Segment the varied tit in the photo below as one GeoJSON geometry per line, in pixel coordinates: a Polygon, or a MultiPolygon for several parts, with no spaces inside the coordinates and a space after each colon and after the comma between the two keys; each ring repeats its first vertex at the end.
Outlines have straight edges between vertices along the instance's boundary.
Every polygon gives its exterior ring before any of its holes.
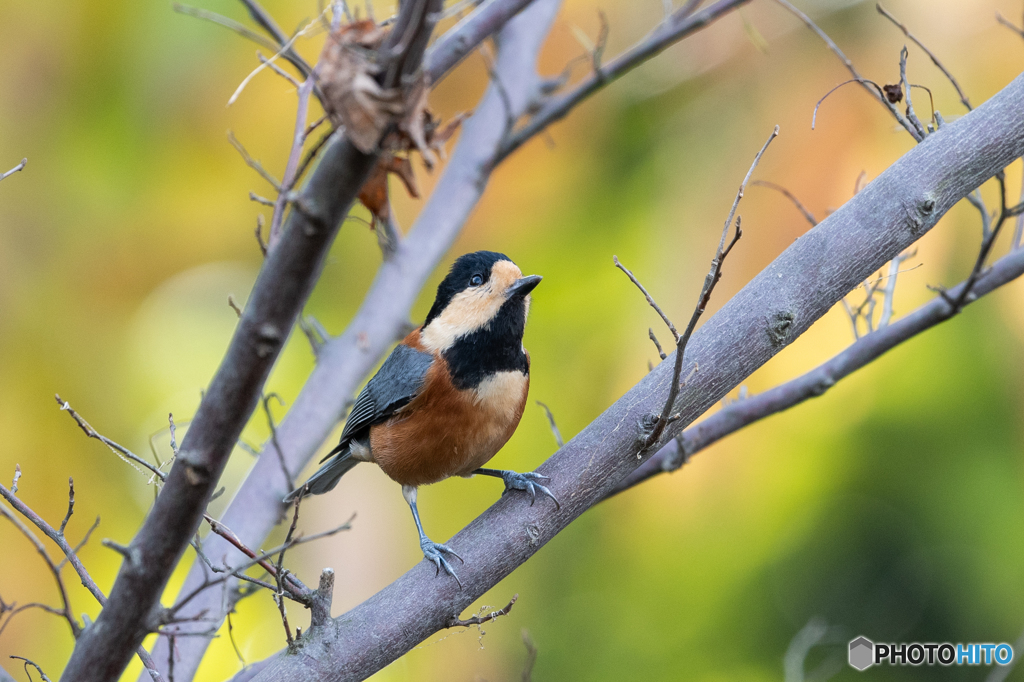
{"type": "Polygon", "coordinates": [[[446,545],[433,542],[425,535],[416,505],[417,487],[453,476],[489,475],[502,478],[507,490],[529,491],[532,503],[539,491],[558,503],[551,492],[539,482],[548,478],[537,474],[482,468],[509,439],[519,424],[528,396],[530,358],[522,342],[532,291],[542,279],[538,275],[523,276],[519,268],[504,254],[481,251],[460,256],[438,288],[436,298],[422,326],[414,330],[398,345],[356,399],[337,446],[321,461],[326,462],[305,484],[285,497],[285,503],[307,493],[321,494],[333,489],[343,475],[359,462],[376,462],[390,478],[402,485],[403,494],[412,511],[424,556],[458,580],[446,556],[461,558],[446,545]]]}

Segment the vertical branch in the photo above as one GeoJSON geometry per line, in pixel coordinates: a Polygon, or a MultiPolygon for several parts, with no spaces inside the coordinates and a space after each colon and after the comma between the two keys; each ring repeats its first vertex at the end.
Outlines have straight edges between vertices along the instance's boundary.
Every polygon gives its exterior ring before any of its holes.
{"type": "MultiPolygon", "coordinates": [[[[149,515],[133,540],[113,586],[106,607],[78,641],[64,672],[64,679],[91,682],[118,678],[149,629],[147,624],[174,569],[192,539],[242,429],[257,406],[262,388],[315,282],[342,219],[375,164],[377,154],[365,154],[345,139],[327,149],[303,190],[296,194],[278,244],[269,252],[226,353],[181,444],[180,452],[149,515]]],[[[398,74],[413,74],[418,68],[442,0],[411,0],[404,2],[394,28],[377,54],[384,64],[401,63],[398,74]],[[397,42],[409,32],[409,41],[397,42]]]]}
{"type": "Polygon", "coordinates": [[[280,237],[284,212],[288,201],[288,197],[293,188],[298,177],[298,171],[307,134],[306,122],[308,115],[308,107],[316,76],[314,70],[298,88],[298,101],[292,146],[287,162],[279,193],[275,203],[268,237],[267,250],[273,249],[280,237]]]}

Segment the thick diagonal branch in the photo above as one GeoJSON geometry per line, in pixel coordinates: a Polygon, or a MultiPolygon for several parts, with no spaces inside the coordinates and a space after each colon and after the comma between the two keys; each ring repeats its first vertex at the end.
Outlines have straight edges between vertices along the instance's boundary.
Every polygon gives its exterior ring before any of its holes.
{"type": "MultiPolygon", "coordinates": [[[[802,333],[861,281],[926,233],[959,200],[1024,153],[1024,76],[1020,76],[983,106],[929,136],[927,144],[917,145],[841,208],[794,243],[698,330],[690,341],[688,354],[701,368],[679,398],[680,419],[666,428],[662,442],[666,442],[802,333]]],[[[423,561],[374,597],[312,634],[298,656],[278,655],[263,665],[256,680],[362,680],[428,637],[530,557],[574,519],[602,499],[639,464],[636,454],[644,449],[639,425],[644,416],[661,408],[672,373],[669,363],[662,363],[537,470],[551,479],[549,488],[563,502],[560,509],[530,505],[521,497],[508,494],[447,543],[466,560],[460,574],[463,585],[436,579],[432,566],[423,561]]]]}
{"type": "MultiPolygon", "coordinates": [[[[177,458],[141,530],[133,540],[105,605],[95,623],[81,635],[61,679],[88,682],[115,679],[122,673],[132,653],[152,627],[166,581],[194,535],[207,504],[245,423],[255,408],[264,383],[315,282],[340,223],[375,162],[375,155],[364,154],[348,143],[338,143],[329,148],[304,189],[295,198],[280,241],[267,257],[225,356],[207,391],[184,439],[177,458]]],[[[404,4],[394,29],[382,47],[382,62],[401,64],[386,87],[393,87],[399,74],[412,74],[418,68],[442,0],[410,0],[404,4]]]]}
{"type": "MultiPolygon", "coordinates": [[[[687,429],[624,479],[609,493],[608,498],[661,473],[673,471],[690,457],[738,430],[825,393],[840,380],[877,359],[890,350],[956,315],[955,308],[940,295],[929,302],[895,322],[864,336],[828,361],[799,377],[754,396],[735,401],[699,423],[687,429]]],[[[1024,250],[1018,249],[1000,259],[972,284],[969,303],[1024,275],[1024,250]]],[[[947,292],[954,300],[968,287],[966,281],[947,292]]]]}

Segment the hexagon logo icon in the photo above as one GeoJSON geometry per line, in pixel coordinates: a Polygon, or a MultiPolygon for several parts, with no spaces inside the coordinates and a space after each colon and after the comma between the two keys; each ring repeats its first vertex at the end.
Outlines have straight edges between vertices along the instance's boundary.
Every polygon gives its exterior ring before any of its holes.
{"type": "Polygon", "coordinates": [[[848,659],[849,665],[860,671],[862,671],[873,665],[873,651],[874,643],[861,635],[849,643],[849,650],[848,659]]]}

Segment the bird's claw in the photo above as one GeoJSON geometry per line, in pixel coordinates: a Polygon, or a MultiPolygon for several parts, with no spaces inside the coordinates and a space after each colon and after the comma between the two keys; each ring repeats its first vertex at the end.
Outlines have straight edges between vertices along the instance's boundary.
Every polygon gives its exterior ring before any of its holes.
{"type": "Polygon", "coordinates": [[[541,480],[548,481],[549,477],[533,472],[518,473],[513,471],[505,471],[502,476],[507,492],[511,490],[522,490],[528,492],[531,497],[530,505],[533,506],[538,491],[546,495],[552,499],[558,509],[560,509],[560,504],[558,500],[548,488],[540,483],[541,480]]]}
{"type": "Polygon", "coordinates": [[[449,562],[444,555],[449,554],[458,559],[464,564],[464,560],[455,552],[450,548],[444,544],[432,542],[427,537],[421,538],[421,548],[426,559],[433,562],[436,568],[436,575],[439,576],[442,566],[445,571],[455,579],[461,588],[462,584],[449,562]]]}

